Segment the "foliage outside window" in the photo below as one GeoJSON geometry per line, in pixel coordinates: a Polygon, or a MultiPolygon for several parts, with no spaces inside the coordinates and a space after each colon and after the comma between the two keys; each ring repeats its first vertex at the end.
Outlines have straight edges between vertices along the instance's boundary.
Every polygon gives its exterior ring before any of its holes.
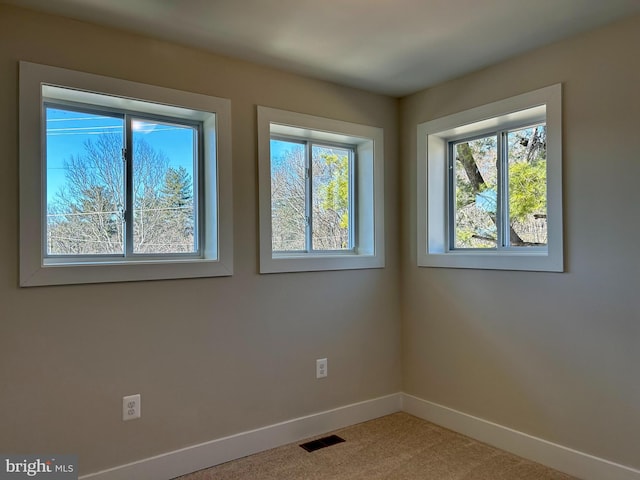
{"type": "Polygon", "coordinates": [[[232,274],[230,102],[224,99],[25,62],[20,62],[20,285],[25,286],[223,276],[232,274]]]}
{"type": "Polygon", "coordinates": [[[382,129],[264,107],[258,107],[259,180],[260,194],[260,273],[368,268],[379,268],[384,266],[383,136],[382,129]]]}
{"type": "Polygon", "coordinates": [[[451,142],[449,152],[451,197],[449,209],[451,249],[478,248],[547,247],[547,198],[546,125],[540,125],[500,132],[479,138],[451,142]]]}
{"type": "Polygon", "coordinates": [[[353,249],[352,200],[352,191],[354,148],[274,137],[271,142],[272,247],[274,252],[297,252],[348,251],[353,249]]]}
{"type": "Polygon", "coordinates": [[[434,120],[418,125],[418,183],[417,187],[418,265],[432,267],[478,268],[518,270],[563,271],[562,210],[561,86],[555,85],[434,120]]]}

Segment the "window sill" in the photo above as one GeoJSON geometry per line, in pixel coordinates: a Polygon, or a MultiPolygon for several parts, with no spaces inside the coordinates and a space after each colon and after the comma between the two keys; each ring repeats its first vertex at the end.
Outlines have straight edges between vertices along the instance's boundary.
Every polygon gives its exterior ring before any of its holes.
{"type": "Polygon", "coordinates": [[[138,261],[78,262],[54,263],[45,261],[42,266],[30,276],[23,279],[22,286],[32,286],[120,282],[171,279],[194,278],[218,276],[230,276],[233,272],[231,267],[218,260],[190,258],[192,259],[150,260],[138,261]]]}
{"type": "Polygon", "coordinates": [[[506,270],[563,272],[562,257],[558,258],[546,251],[514,252],[515,251],[488,252],[467,251],[461,252],[431,253],[425,256],[418,266],[427,267],[506,270]]]}
{"type": "Polygon", "coordinates": [[[273,255],[268,259],[261,260],[261,273],[276,273],[331,270],[342,270],[359,269],[380,268],[384,268],[384,259],[379,256],[355,254],[351,253],[339,254],[332,253],[322,254],[297,254],[273,255]]]}

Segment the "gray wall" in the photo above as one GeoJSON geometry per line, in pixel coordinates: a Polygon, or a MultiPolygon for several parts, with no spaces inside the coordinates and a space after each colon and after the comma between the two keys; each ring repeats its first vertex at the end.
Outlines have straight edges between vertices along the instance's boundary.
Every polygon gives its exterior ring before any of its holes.
{"type": "Polygon", "coordinates": [[[403,255],[402,305],[404,390],[408,393],[572,448],[639,468],[640,422],[640,298],[638,289],[640,274],[640,217],[638,210],[640,171],[640,55],[640,16],[542,49],[402,99],[401,108],[403,255]],[[415,264],[415,124],[559,82],[563,82],[564,218],[566,274],[417,268],[415,264]]]}
{"type": "Polygon", "coordinates": [[[638,150],[640,17],[565,41],[397,101],[122,32],[0,5],[0,272],[0,452],[78,452],[83,474],[216,438],[400,390],[598,456],[639,468],[636,445],[640,444],[640,348],[639,258],[638,184],[640,165],[638,150]],[[232,99],[235,275],[223,278],[18,289],[17,63],[21,59],[232,99]],[[564,82],[564,170],[566,274],[416,268],[415,263],[415,124],[557,82],[564,82]],[[387,268],[379,270],[257,275],[257,190],[255,104],[378,126],[385,128],[387,268]],[[133,392],[143,394],[143,417],[140,421],[122,423],[120,398],[133,392]],[[331,374],[325,382],[314,379],[315,357],[329,356],[331,374]]]}
{"type": "Polygon", "coordinates": [[[397,128],[398,100],[291,75],[199,51],[70,20],[0,5],[0,334],[0,452],[78,452],[83,474],[292,418],[400,391],[399,253],[397,128]],[[235,276],[228,278],[201,279],[18,289],[18,210],[17,91],[18,59],[228,98],[232,100],[235,276]],[[258,275],[256,104],[381,127],[385,131],[386,218],[387,268],[374,270],[258,275]],[[142,419],[132,422],[121,422],[121,396],[142,393],[142,419]],[[329,357],[329,378],[315,380],[315,358],[329,357]]]}

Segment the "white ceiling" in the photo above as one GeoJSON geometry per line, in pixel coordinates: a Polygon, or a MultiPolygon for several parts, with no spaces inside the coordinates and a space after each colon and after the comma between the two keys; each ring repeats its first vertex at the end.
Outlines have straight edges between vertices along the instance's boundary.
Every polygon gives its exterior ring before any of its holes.
{"type": "Polygon", "coordinates": [[[3,0],[8,3],[136,32],[318,78],[393,96],[401,96],[500,61],[526,51],[576,34],[623,17],[640,13],[640,0],[3,0]]]}

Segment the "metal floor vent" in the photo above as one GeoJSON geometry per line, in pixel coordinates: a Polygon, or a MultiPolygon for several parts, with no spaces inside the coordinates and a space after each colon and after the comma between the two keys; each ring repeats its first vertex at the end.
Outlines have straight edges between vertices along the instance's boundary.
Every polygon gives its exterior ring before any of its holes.
{"type": "Polygon", "coordinates": [[[336,435],[332,435],[325,437],[299,445],[308,452],[311,452],[327,447],[340,443],[345,442],[344,439],[336,435]]]}

